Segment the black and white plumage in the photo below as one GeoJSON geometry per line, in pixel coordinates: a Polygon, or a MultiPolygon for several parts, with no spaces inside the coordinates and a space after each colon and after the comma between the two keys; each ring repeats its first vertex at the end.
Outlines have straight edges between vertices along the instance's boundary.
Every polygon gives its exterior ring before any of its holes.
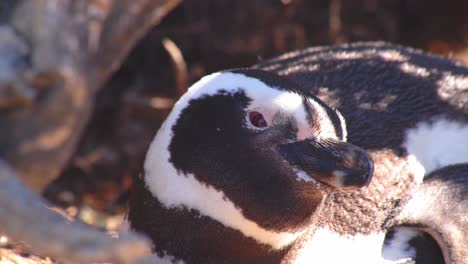
{"type": "Polygon", "coordinates": [[[289,53],[247,69],[222,72],[204,78],[192,86],[176,105],[154,140],[147,155],[144,178],[136,182],[130,204],[129,219],[133,229],[149,234],[159,255],[171,255],[188,263],[209,263],[238,262],[273,263],[278,262],[375,263],[381,260],[381,251],[386,231],[394,224],[405,224],[396,221],[427,172],[456,163],[468,162],[468,150],[463,143],[468,137],[468,68],[446,60],[397,46],[381,43],[362,43],[352,45],[313,48],[289,53]],[[372,163],[364,152],[356,146],[366,148],[375,163],[374,177],[370,185],[366,187],[372,163]],[[441,141],[440,133],[446,134],[441,141]]]}
{"type": "MultiPolygon", "coordinates": [[[[375,172],[373,181],[369,187],[356,192],[361,194],[352,200],[350,194],[337,192],[330,208],[334,211],[333,215],[344,213],[343,219],[347,219],[357,211],[365,212],[355,221],[336,221],[345,225],[349,230],[340,233],[359,234],[373,223],[381,226],[383,231],[392,224],[393,216],[405,207],[405,200],[409,199],[415,184],[422,182],[424,176],[436,169],[455,164],[468,162],[468,67],[442,58],[425,54],[418,51],[384,43],[362,43],[335,47],[315,48],[289,53],[260,64],[256,68],[274,72],[295,81],[303,89],[317,96],[331,106],[339,109],[347,123],[348,133],[348,141],[364,148],[369,151],[375,163],[375,172]],[[380,213],[370,213],[371,208],[379,208],[380,213]],[[388,217],[384,222],[378,218],[384,215],[388,217]],[[400,179],[394,185],[390,184],[393,179],[400,179]],[[389,198],[387,202],[382,201],[384,197],[389,198]],[[358,208],[370,206],[364,210],[358,208]],[[337,206],[346,209],[337,210],[337,206]],[[353,205],[357,208],[349,210],[353,205]],[[365,197],[365,202],[359,200],[365,197]],[[405,183],[401,182],[406,176],[405,183]]],[[[457,210],[450,215],[438,216],[444,218],[460,218],[466,223],[466,215],[457,210]]],[[[468,232],[464,226],[458,226],[458,232],[464,234],[468,232]]],[[[375,228],[368,234],[383,234],[375,228]]],[[[414,214],[413,222],[419,221],[414,214]]],[[[458,202],[454,200],[446,202],[458,202]]]]}
{"type": "Polygon", "coordinates": [[[147,155],[144,180],[135,192],[130,206],[129,219],[136,230],[143,230],[154,239],[157,253],[172,255],[188,262],[219,263],[221,258],[236,262],[257,259],[262,262],[279,261],[289,245],[304,232],[311,222],[310,216],[321,208],[325,195],[335,188],[351,189],[367,185],[371,179],[373,163],[365,151],[344,141],[346,136],[345,124],[339,113],[324,104],[314,97],[305,95],[287,79],[258,70],[235,70],[212,74],[204,78],[192,86],[176,105],[158,133],[147,155]]]}

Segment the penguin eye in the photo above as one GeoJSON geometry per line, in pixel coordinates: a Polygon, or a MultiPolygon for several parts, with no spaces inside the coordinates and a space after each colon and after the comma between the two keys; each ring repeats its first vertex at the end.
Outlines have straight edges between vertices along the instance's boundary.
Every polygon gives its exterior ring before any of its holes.
{"type": "Polygon", "coordinates": [[[253,112],[249,112],[248,115],[249,120],[252,125],[258,128],[263,128],[268,126],[268,124],[263,115],[260,113],[256,111],[251,111],[253,112]]]}

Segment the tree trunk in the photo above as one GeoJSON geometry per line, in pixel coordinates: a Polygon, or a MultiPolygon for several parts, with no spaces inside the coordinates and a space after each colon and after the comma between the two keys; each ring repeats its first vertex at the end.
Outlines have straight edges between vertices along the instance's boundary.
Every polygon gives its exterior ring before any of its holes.
{"type": "Polygon", "coordinates": [[[18,58],[11,63],[21,62],[22,67],[0,67],[0,97],[5,89],[11,97],[2,98],[4,109],[0,108],[0,157],[6,160],[15,170],[21,179],[36,192],[40,192],[53,179],[57,177],[73,153],[92,110],[96,93],[102,85],[120,65],[125,57],[138,40],[176,6],[181,0],[89,0],[85,1],[63,0],[24,0],[17,5],[10,21],[18,43],[22,41],[29,50],[14,50],[6,45],[11,39],[0,34],[0,54],[18,53],[18,58]],[[1,71],[9,72],[2,77],[1,71]]]}

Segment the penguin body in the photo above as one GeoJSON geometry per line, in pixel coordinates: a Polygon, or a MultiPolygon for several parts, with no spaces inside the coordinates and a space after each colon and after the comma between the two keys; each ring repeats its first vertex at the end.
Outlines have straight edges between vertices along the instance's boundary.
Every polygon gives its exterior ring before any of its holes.
{"type": "Polygon", "coordinates": [[[155,243],[155,251],[161,257],[169,255],[188,263],[300,263],[320,262],[333,263],[375,263],[381,260],[381,250],[387,230],[392,226],[422,182],[425,174],[435,169],[457,163],[468,162],[468,150],[463,143],[468,137],[468,69],[461,65],[413,50],[383,43],[360,43],[333,47],[322,47],[287,53],[249,68],[213,74],[194,84],[175,106],[153,141],[145,162],[145,175],[136,181],[130,204],[129,217],[132,229],[149,234],[155,243]],[[367,187],[371,173],[374,177],[367,187]]]}
{"type": "MultiPolygon", "coordinates": [[[[410,49],[384,43],[360,43],[333,47],[315,48],[289,53],[259,64],[255,68],[274,72],[295,81],[303,89],[317,96],[329,105],[338,109],[342,114],[347,123],[348,133],[348,141],[366,149],[371,155],[375,163],[375,172],[373,181],[369,187],[356,192],[370,192],[377,189],[379,179],[398,173],[400,178],[405,175],[410,176],[405,181],[410,184],[407,188],[397,187],[406,190],[393,197],[393,201],[386,204],[374,199],[373,203],[378,208],[385,208],[378,214],[364,214],[377,219],[383,214],[389,217],[384,221],[372,221],[372,223],[381,223],[385,230],[392,224],[392,217],[398,215],[415,189],[420,194],[428,190],[426,181],[419,191],[418,186],[423,180],[425,175],[437,169],[454,164],[468,163],[468,70],[466,66],[410,49]],[[385,164],[393,164],[386,168],[385,164]]],[[[362,206],[363,202],[358,198],[334,200],[333,211],[338,204],[362,206]]],[[[362,215],[355,230],[348,230],[347,233],[362,233],[357,231],[371,225],[362,215]]],[[[441,215],[433,211],[434,218],[443,217],[460,219],[464,217],[460,210],[451,214],[441,215]]],[[[375,197],[385,197],[385,193],[361,194],[369,200],[375,197]]],[[[418,216],[410,214],[405,218],[413,223],[419,222],[418,216]]],[[[451,203],[458,204],[456,200],[446,200],[446,204],[451,203]]],[[[355,226],[345,221],[347,227],[355,226]]],[[[388,193],[391,185],[387,184],[386,188],[388,193]]]]}
{"type": "MultiPolygon", "coordinates": [[[[330,211],[329,218],[340,218],[334,223],[349,228],[344,232],[338,228],[332,229],[352,240],[352,234],[360,234],[370,226],[380,225],[380,232],[377,227],[369,233],[375,234],[385,232],[393,223],[393,217],[397,216],[422,182],[426,174],[443,167],[468,162],[468,67],[439,57],[425,54],[419,51],[390,44],[377,42],[314,48],[288,53],[271,60],[261,63],[253,68],[271,71],[295,81],[305,91],[315,95],[329,105],[339,110],[346,121],[348,130],[348,141],[366,149],[374,160],[375,170],[373,181],[369,187],[352,193],[361,193],[356,197],[349,193],[335,192],[330,211]],[[353,222],[348,220],[350,215],[355,215],[366,202],[369,208],[353,222]],[[397,179],[400,185],[404,181],[406,186],[391,184],[391,179],[397,179]],[[379,212],[370,213],[370,208],[379,208],[379,212]],[[386,202],[382,202],[384,196],[389,198],[386,202]],[[379,192],[382,188],[386,189],[384,193],[379,192]],[[353,209],[337,209],[337,207],[353,209]],[[382,215],[388,218],[382,220],[382,215]]],[[[463,218],[463,214],[459,212],[444,217],[463,218]]],[[[419,221],[417,214],[406,218],[414,223],[419,221]]],[[[425,182],[419,193],[427,190],[425,182]]],[[[454,199],[445,202],[458,203],[454,199]]],[[[366,262],[362,259],[353,261],[366,262]]]]}

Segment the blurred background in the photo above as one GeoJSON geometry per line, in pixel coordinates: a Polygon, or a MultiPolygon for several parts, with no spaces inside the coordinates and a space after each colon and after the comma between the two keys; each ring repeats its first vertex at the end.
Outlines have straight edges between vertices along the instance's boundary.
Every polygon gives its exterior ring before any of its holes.
{"type": "MultiPolygon", "coordinates": [[[[359,41],[371,41],[382,40],[416,48],[468,63],[468,0],[458,0],[265,0],[235,1],[229,0],[185,0],[138,42],[122,65],[105,84],[99,92],[93,114],[81,138],[76,151],[59,177],[47,186],[43,193],[45,198],[64,209],[69,215],[79,217],[84,221],[110,230],[118,228],[126,210],[125,206],[133,177],[141,172],[146,151],[159,126],[180,94],[191,84],[205,75],[222,69],[251,66],[257,62],[291,50],[321,45],[329,45],[359,41]]],[[[8,16],[13,1],[0,1],[0,23],[8,16]]]]}

